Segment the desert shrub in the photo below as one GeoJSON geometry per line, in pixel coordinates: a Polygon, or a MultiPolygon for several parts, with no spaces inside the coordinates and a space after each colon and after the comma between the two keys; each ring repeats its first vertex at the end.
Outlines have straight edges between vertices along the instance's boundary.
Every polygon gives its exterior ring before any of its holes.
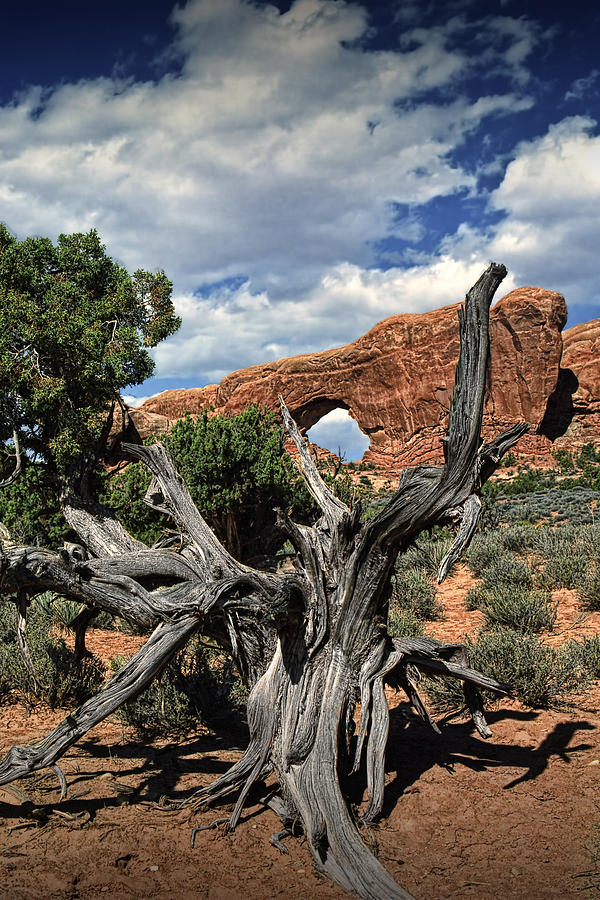
{"type": "Polygon", "coordinates": [[[578,530],[570,526],[552,527],[545,525],[536,529],[532,549],[537,552],[540,556],[546,558],[567,552],[572,546],[577,537],[578,530]]]}
{"type": "Polygon", "coordinates": [[[572,472],[575,468],[575,463],[572,454],[567,449],[561,448],[552,451],[552,455],[556,461],[562,473],[572,472]]]}
{"type": "Polygon", "coordinates": [[[392,596],[391,605],[395,605],[404,610],[409,610],[422,621],[434,619],[441,615],[441,605],[436,601],[437,590],[424,568],[402,568],[395,575],[392,587],[392,596]]]}
{"type": "Polygon", "coordinates": [[[424,626],[423,622],[412,610],[404,608],[395,603],[390,605],[388,619],[388,631],[391,637],[418,637],[424,634],[424,626]]]}
{"type": "Polygon", "coordinates": [[[430,536],[420,538],[401,558],[398,568],[418,567],[426,571],[428,575],[435,577],[442,561],[452,547],[453,537],[446,530],[433,532],[430,536]]]}
{"type": "Polygon", "coordinates": [[[519,524],[500,529],[500,537],[505,550],[519,554],[525,554],[532,550],[535,545],[537,529],[530,524],[519,524]]]}
{"type": "Polygon", "coordinates": [[[575,479],[572,485],[566,479],[557,487],[519,496],[512,496],[497,500],[494,506],[495,524],[532,523],[544,522],[550,524],[556,524],[558,513],[563,521],[576,525],[586,525],[594,522],[594,510],[600,498],[600,490],[581,484],[579,479],[575,479]]]}
{"type": "Polygon", "coordinates": [[[584,468],[587,464],[600,462],[600,450],[597,451],[593,443],[590,442],[583,445],[580,452],[577,457],[577,462],[580,468],[584,468]]]}
{"type": "Polygon", "coordinates": [[[588,525],[580,530],[581,545],[585,554],[599,562],[600,562],[600,525],[588,525]]]}
{"type": "Polygon", "coordinates": [[[472,541],[468,551],[467,558],[468,564],[474,574],[478,577],[482,577],[494,560],[503,552],[504,548],[500,531],[491,531],[477,534],[472,541]]]}
{"type": "Polygon", "coordinates": [[[579,653],[582,665],[589,677],[595,680],[600,679],[600,636],[594,635],[591,637],[584,637],[581,642],[574,640],[569,642],[572,652],[579,653]]]}
{"type": "MultiPolygon", "coordinates": [[[[201,723],[206,723],[220,715],[234,714],[245,704],[245,691],[230,659],[225,657],[216,649],[208,647],[198,638],[194,638],[182,649],[165,669],[159,679],[155,679],[147,689],[135,699],[123,705],[117,712],[118,717],[126,724],[141,734],[149,736],[181,733],[201,723]]],[[[120,655],[111,662],[111,668],[117,672],[128,660],[120,655]]]]}
{"type": "Polygon", "coordinates": [[[81,703],[98,690],[104,680],[104,668],[98,660],[88,657],[78,661],[63,639],[55,634],[56,626],[52,616],[41,605],[34,601],[28,610],[26,633],[26,641],[35,671],[41,687],[37,687],[22,659],[16,640],[16,608],[11,604],[1,604],[0,609],[0,696],[12,695],[29,704],[40,701],[53,708],[74,702],[81,703]]]}
{"type": "Polygon", "coordinates": [[[466,609],[470,611],[473,611],[481,608],[482,603],[484,603],[486,599],[488,591],[482,584],[478,584],[469,589],[465,597],[464,602],[466,609]]]}
{"type": "Polygon", "coordinates": [[[553,487],[556,482],[556,478],[553,472],[527,468],[519,471],[515,477],[509,481],[503,482],[495,482],[500,484],[500,495],[505,496],[509,496],[522,495],[528,493],[533,493],[553,487]]]}
{"type": "Polygon", "coordinates": [[[499,557],[507,552],[514,554],[526,554],[535,547],[537,529],[528,524],[521,524],[508,527],[496,528],[491,531],[482,531],[475,536],[468,551],[467,558],[468,564],[475,575],[479,577],[484,576],[490,565],[494,563],[499,557]]]}
{"type": "Polygon", "coordinates": [[[589,561],[584,555],[577,553],[566,553],[562,552],[548,558],[542,570],[538,576],[538,581],[541,586],[551,589],[556,588],[575,588],[585,579],[589,561]]]}
{"type": "Polygon", "coordinates": [[[522,633],[537,633],[543,630],[552,630],[556,621],[558,603],[552,603],[549,592],[542,590],[529,590],[521,585],[501,584],[495,588],[484,590],[478,607],[484,615],[486,627],[491,628],[503,626],[522,633]]]}
{"type": "MultiPolygon", "coordinates": [[[[501,682],[509,684],[517,697],[524,705],[536,708],[546,708],[558,705],[589,680],[589,675],[582,661],[581,649],[566,644],[558,648],[549,647],[534,635],[524,634],[511,630],[496,629],[480,632],[475,641],[469,638],[466,642],[472,666],[501,682]]],[[[434,705],[440,709],[453,709],[463,704],[462,693],[459,685],[447,679],[429,679],[427,685],[427,691],[434,705]]]]}
{"type": "Polygon", "coordinates": [[[482,573],[484,587],[496,588],[500,585],[507,585],[515,588],[530,589],[533,583],[532,574],[527,562],[508,551],[503,551],[491,560],[487,567],[482,573]]]}
{"type": "Polygon", "coordinates": [[[588,610],[593,611],[600,609],[600,566],[597,562],[589,568],[587,572],[578,585],[577,593],[579,598],[588,610]]]}

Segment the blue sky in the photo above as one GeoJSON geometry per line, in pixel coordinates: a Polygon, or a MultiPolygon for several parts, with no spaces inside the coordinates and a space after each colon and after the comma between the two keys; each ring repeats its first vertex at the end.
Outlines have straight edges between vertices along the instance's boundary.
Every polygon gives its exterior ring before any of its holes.
{"type": "Polygon", "coordinates": [[[389,314],[427,310],[459,299],[491,258],[508,265],[506,289],[530,283],[564,292],[570,309],[569,325],[599,317],[598,250],[600,243],[600,11],[593,3],[536,3],[528,0],[346,3],[324,0],[268,3],[239,0],[189,0],[178,5],[160,0],[110,0],[97,4],[58,2],[6,5],[0,37],[0,217],[18,237],[97,228],[112,255],[129,267],[164,268],[174,283],[174,299],[184,321],[180,332],[155,350],[156,376],[131,393],[139,399],[164,389],[213,383],[233,369],[283,356],[345,344],[389,314]]]}

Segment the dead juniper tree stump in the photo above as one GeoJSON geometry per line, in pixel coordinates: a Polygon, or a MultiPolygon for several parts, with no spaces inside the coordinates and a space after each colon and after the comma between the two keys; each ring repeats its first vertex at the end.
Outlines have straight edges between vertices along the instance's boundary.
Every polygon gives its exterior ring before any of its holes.
{"type": "Polygon", "coordinates": [[[0,558],[1,589],[7,598],[27,597],[48,589],[155,630],[143,648],[107,683],[103,691],[72,713],[48,736],[27,746],[14,746],[0,766],[0,785],[51,765],[67,789],[56,760],[86,731],[144,689],[195,632],[210,636],[232,655],[249,690],[247,710],[250,742],[242,758],[222,776],[188,798],[195,803],[211,803],[234,791],[238,797],[228,826],[235,829],[252,785],[274,771],[280,787],[276,805],[284,826],[275,843],[301,826],[317,867],[347,889],[372,900],[408,897],[362,841],[360,827],[376,820],[383,806],[385,753],[389,720],[384,684],[401,686],[419,713],[428,718],[415,686],[414,670],[461,679],[476,728],[489,737],[478,687],[505,694],[508,688],[471,669],[463,647],[426,638],[391,639],[386,628],[391,577],[396,557],[410,546],[420,532],[437,524],[458,523],[455,540],[438,573],[440,582],[470,542],[481,510],[480,490],[503,456],[528,427],[519,423],[485,445],[480,437],[489,347],[489,305],[507,270],[503,266],[491,264],[468,294],[460,316],[460,353],[442,467],[422,466],[404,471],[394,496],[377,516],[362,523],[360,506],[349,509],[325,485],[282,399],[283,421],[299,452],[298,464],[322,515],[313,527],[297,525],[282,511],[278,521],[295,549],[295,572],[274,574],[242,565],[224,549],[195,507],[164,446],[127,446],[127,451],[146,465],[153,475],[145,502],[171,516],[182,534],[182,550],[150,549],[134,540],[106,511],[91,510],[70,496],[63,512],[88,551],[75,554],[20,546],[4,541],[0,558]],[[360,823],[356,822],[340,785],[340,776],[360,769],[364,758],[369,802],[360,823]],[[356,737],[353,717],[358,701],[362,712],[356,737]]]}

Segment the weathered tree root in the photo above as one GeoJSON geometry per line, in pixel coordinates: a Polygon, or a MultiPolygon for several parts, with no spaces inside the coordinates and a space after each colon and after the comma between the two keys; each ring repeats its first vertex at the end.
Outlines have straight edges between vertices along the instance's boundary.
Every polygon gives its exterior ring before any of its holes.
{"type": "MultiPolygon", "coordinates": [[[[466,705],[481,736],[490,737],[479,689],[507,695],[509,688],[471,669],[464,647],[423,638],[390,640],[386,628],[391,575],[398,555],[409,548],[419,533],[436,525],[458,524],[457,534],[437,576],[441,581],[469,543],[481,512],[480,488],[528,426],[517,424],[484,445],[480,440],[489,346],[489,304],[507,270],[492,263],[468,294],[459,318],[461,347],[444,448],[445,466],[420,466],[403,472],[396,493],[378,514],[362,523],[360,505],[349,509],[324,483],[306,444],[282,400],[282,419],[297,449],[300,470],[322,516],[312,527],[295,524],[283,511],[278,522],[295,549],[295,574],[260,571],[240,563],[220,544],[194,504],[169,455],[161,443],[148,447],[124,446],[129,455],[142,461],[153,475],[145,502],[170,515],[181,533],[180,553],[163,547],[150,550],[133,539],[106,510],[90,509],[69,494],[64,513],[90,552],[79,556],[11,544],[0,528],[0,587],[5,595],[52,590],[155,630],[145,646],[108,683],[101,693],[84,704],[42,740],[25,747],[14,747],[0,766],[0,785],[55,762],[88,729],[145,688],[194,632],[200,629],[233,657],[250,692],[248,703],[249,746],[240,760],[212,784],[199,789],[186,802],[207,805],[236,790],[239,794],[227,827],[235,829],[252,786],[272,771],[277,775],[281,797],[279,813],[286,832],[301,825],[317,868],[365,900],[405,900],[409,897],[367,848],[339,782],[349,770],[366,772],[368,802],[361,823],[369,826],[382,812],[385,783],[385,752],[390,723],[385,683],[402,687],[417,712],[436,729],[417,690],[421,672],[463,680],[466,705]],[[361,702],[361,717],[354,747],[349,739],[356,703],[361,702]]],[[[81,619],[83,635],[89,613],[81,619]]]]}

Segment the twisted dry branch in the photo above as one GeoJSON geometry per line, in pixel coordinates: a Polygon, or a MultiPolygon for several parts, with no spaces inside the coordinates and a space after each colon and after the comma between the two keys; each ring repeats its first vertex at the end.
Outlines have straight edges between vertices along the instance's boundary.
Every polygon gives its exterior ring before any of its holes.
{"type": "Polygon", "coordinates": [[[397,900],[408,897],[366,846],[340,785],[340,773],[364,767],[369,800],[362,822],[369,825],[381,814],[385,783],[385,750],[390,722],[385,683],[402,687],[418,713],[435,727],[417,690],[420,672],[461,679],[475,726],[484,737],[489,736],[479,689],[506,694],[509,688],[471,669],[464,647],[423,638],[390,640],[386,628],[391,575],[398,554],[408,548],[421,531],[438,524],[459,521],[456,537],[438,572],[441,581],[469,543],[479,518],[481,486],[527,427],[518,424],[483,446],[480,437],[489,344],[488,312],[493,294],[507,270],[492,263],[468,294],[460,319],[460,352],[445,448],[445,466],[417,467],[403,472],[396,493],[378,515],[362,523],[359,505],[350,510],[324,482],[289,411],[281,398],[282,419],[298,451],[297,462],[322,516],[312,527],[296,524],[281,510],[278,522],[295,549],[295,573],[265,572],[238,562],[217,539],[192,500],[165,447],[124,445],[129,456],[143,462],[153,474],[145,502],[171,516],[181,533],[181,552],[160,548],[150,550],[133,539],[107,511],[89,507],[68,494],[64,512],[88,549],[87,558],[5,543],[0,546],[0,590],[5,594],[49,589],[155,630],[145,646],[108,682],[104,690],[69,716],[47,737],[27,747],[14,747],[0,766],[0,785],[51,764],[93,725],[145,688],[196,630],[200,630],[234,657],[249,691],[247,711],[250,739],[244,756],[216,781],[197,790],[187,799],[193,805],[215,802],[236,789],[239,793],[228,827],[235,828],[253,785],[273,770],[279,779],[280,811],[286,835],[301,825],[318,868],[366,900],[397,900]],[[357,701],[362,713],[354,746],[350,738],[357,701]]]}

